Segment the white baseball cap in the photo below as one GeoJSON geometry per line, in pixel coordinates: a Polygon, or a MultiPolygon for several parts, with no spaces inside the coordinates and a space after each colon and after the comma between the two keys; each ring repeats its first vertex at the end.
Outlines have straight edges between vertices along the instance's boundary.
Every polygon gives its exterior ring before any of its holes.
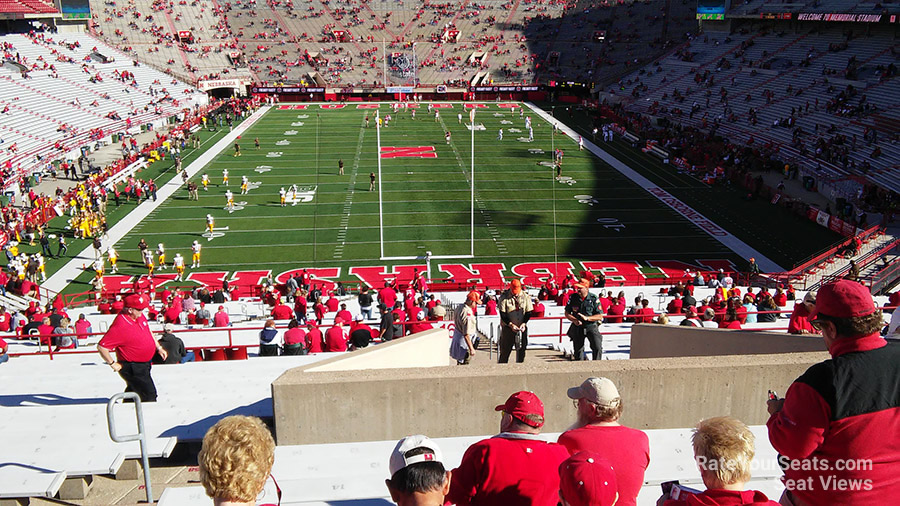
{"type": "Polygon", "coordinates": [[[424,462],[435,462],[443,464],[441,450],[435,442],[426,436],[422,435],[412,435],[404,438],[399,441],[391,453],[389,463],[389,470],[392,477],[399,471],[413,464],[424,462]],[[404,455],[415,448],[425,448],[431,450],[420,454],[408,457],[404,455]]]}
{"type": "Polygon", "coordinates": [[[605,407],[613,407],[619,404],[621,400],[619,393],[615,385],[610,379],[601,377],[589,377],[581,385],[567,389],[567,396],[571,399],[585,399],[595,404],[605,407]]]}

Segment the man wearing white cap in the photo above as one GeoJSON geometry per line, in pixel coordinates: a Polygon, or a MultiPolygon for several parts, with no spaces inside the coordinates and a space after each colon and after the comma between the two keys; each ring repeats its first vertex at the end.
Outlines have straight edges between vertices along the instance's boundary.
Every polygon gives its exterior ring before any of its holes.
{"type": "Polygon", "coordinates": [[[391,477],[385,481],[393,501],[400,506],[440,505],[444,503],[444,497],[449,493],[451,477],[451,473],[444,468],[441,450],[434,441],[423,435],[413,435],[401,439],[392,451],[389,462],[391,477]]]}
{"type": "Polygon", "coordinates": [[[167,351],[167,356],[164,360],[158,352],[154,358],[154,363],[167,364],[177,364],[181,363],[187,354],[185,348],[183,341],[173,333],[174,327],[171,323],[164,324],[164,332],[158,340],[159,345],[167,351]]]}
{"type": "Polygon", "coordinates": [[[619,497],[618,504],[624,506],[634,506],[644,480],[644,474],[649,464],[649,437],[642,431],[622,426],[618,422],[623,410],[622,400],[614,383],[606,378],[590,377],[578,386],[569,388],[567,392],[568,397],[574,400],[578,413],[578,420],[573,428],[560,435],[558,442],[565,447],[571,455],[584,451],[596,452],[611,463],[615,471],[619,497]]]}

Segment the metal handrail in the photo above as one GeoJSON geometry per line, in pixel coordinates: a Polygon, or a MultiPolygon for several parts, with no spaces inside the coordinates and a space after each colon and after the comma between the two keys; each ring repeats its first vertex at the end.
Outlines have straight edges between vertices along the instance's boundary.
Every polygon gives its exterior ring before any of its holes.
{"type": "Polygon", "coordinates": [[[109,434],[111,439],[115,442],[129,442],[137,440],[140,442],[142,464],[145,483],[146,500],[148,504],[153,504],[152,484],[151,482],[149,460],[149,451],[146,432],[144,424],[141,400],[139,396],[133,392],[124,392],[113,395],[108,402],[107,407],[107,417],[109,434]],[[128,399],[134,401],[138,430],[138,434],[119,435],[115,428],[114,405],[120,400],[128,399]]]}

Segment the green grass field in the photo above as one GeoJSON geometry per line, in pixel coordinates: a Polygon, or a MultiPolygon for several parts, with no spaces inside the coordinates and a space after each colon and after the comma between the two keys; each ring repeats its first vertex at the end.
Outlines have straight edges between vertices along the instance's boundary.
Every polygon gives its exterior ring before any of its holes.
{"type": "MultiPolygon", "coordinates": [[[[209,191],[200,190],[200,202],[189,201],[186,189],[179,190],[118,243],[121,274],[145,274],[136,245],[143,237],[152,248],[164,242],[170,258],[178,251],[189,261],[192,240],[203,243],[203,271],[269,269],[277,273],[300,267],[341,267],[342,279],[350,266],[409,264],[410,260],[383,261],[382,255],[389,257],[432,255],[462,256],[470,254],[470,195],[471,135],[466,111],[457,103],[436,121],[422,106],[414,121],[406,110],[395,113],[389,127],[381,129],[381,147],[432,147],[436,158],[382,158],[380,191],[369,191],[369,173],[377,171],[375,113],[352,104],[341,110],[322,110],[313,104],[306,110],[272,110],[242,135],[240,158],[230,148],[218,154],[203,171],[210,177],[209,191]],[[280,207],[278,189],[296,184],[307,201],[280,207]],[[222,170],[227,169],[238,210],[227,212],[222,170]],[[215,216],[217,237],[203,238],[206,214],[215,216]],[[246,175],[252,183],[249,195],[240,195],[240,179],[246,175]],[[344,175],[338,175],[338,160],[344,161],[344,175]],[[452,142],[445,143],[444,132],[452,132],[452,142]],[[254,138],[260,140],[260,150],[254,149],[254,138]],[[366,129],[364,117],[368,114],[371,125],[366,129]]],[[[521,142],[528,134],[518,113],[489,104],[475,118],[485,129],[475,131],[475,175],[474,258],[457,263],[503,262],[508,268],[520,262],[554,261],[615,261],[725,259],[744,264],[738,256],[586,150],[581,152],[572,138],[556,133],[533,113],[534,142],[521,142]],[[553,148],[564,149],[563,181],[557,180],[551,162],[553,148]],[[505,129],[503,141],[496,139],[499,128],[505,129]]],[[[602,146],[627,164],[642,171],[653,171],[656,183],[687,202],[685,191],[697,202],[717,191],[690,177],[666,174],[643,154],[616,143],[602,146]]],[[[717,223],[778,261],[816,250],[834,241],[828,234],[819,234],[816,225],[797,222],[795,232],[814,238],[800,248],[781,244],[769,246],[753,239],[759,225],[728,220],[717,223]]],[[[381,105],[381,116],[391,113],[388,105],[381,105]]],[[[715,221],[724,217],[706,214],[715,221]]]]}

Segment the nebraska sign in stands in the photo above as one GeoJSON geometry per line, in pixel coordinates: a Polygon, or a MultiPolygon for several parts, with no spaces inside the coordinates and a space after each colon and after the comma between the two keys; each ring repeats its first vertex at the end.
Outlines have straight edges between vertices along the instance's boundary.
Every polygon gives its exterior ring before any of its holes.
{"type": "Polygon", "coordinates": [[[200,80],[198,84],[199,89],[203,91],[219,88],[232,88],[239,89],[250,84],[250,78],[234,78],[232,79],[200,80]]]}
{"type": "MultiPolygon", "coordinates": [[[[585,269],[595,273],[604,272],[609,286],[661,283],[672,283],[676,280],[682,279],[686,270],[712,271],[721,268],[727,271],[735,271],[734,265],[729,260],[715,259],[699,259],[692,263],[677,261],[650,261],[644,262],[602,261],[564,262],[533,262],[516,264],[509,267],[502,263],[438,264],[433,276],[445,279],[433,281],[433,287],[438,288],[443,281],[501,288],[511,276],[519,278],[528,286],[538,286],[555,274],[559,280],[571,273],[578,278],[585,269]]],[[[380,287],[387,281],[396,279],[402,284],[412,279],[415,271],[425,272],[426,264],[351,267],[345,271],[342,267],[310,267],[306,269],[313,283],[328,291],[337,287],[337,281],[343,280],[345,286],[357,283],[364,283],[372,287],[380,287]],[[348,283],[348,277],[354,279],[348,283]]],[[[262,279],[273,273],[268,270],[247,271],[191,272],[185,280],[213,288],[220,288],[224,279],[242,295],[249,294],[249,288],[258,286],[262,279]]],[[[112,293],[126,292],[134,290],[135,277],[125,275],[107,275],[104,279],[107,290],[112,293]]],[[[279,273],[274,278],[277,283],[285,283],[289,277],[302,273],[304,269],[298,268],[279,273]]],[[[155,288],[174,281],[175,273],[157,275],[153,277],[155,288]]]]}

